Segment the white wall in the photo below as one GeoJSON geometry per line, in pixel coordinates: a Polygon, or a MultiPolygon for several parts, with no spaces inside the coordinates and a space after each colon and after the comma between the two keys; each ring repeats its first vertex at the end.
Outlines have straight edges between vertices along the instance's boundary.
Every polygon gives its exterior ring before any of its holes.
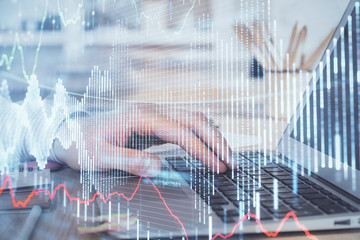
{"type": "Polygon", "coordinates": [[[298,27],[307,26],[308,31],[304,51],[308,58],[322,41],[339,22],[350,0],[271,0],[271,8],[272,18],[277,21],[278,28],[278,37],[284,39],[284,47],[287,49],[292,29],[295,23],[298,22],[298,27]]]}

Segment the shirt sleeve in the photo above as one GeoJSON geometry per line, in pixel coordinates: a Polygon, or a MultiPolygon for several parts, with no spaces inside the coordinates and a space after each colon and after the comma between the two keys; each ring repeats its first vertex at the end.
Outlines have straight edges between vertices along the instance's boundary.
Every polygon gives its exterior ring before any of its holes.
{"type": "Polygon", "coordinates": [[[24,163],[36,160],[38,167],[44,168],[48,160],[57,161],[52,149],[53,142],[59,127],[64,120],[71,112],[71,100],[67,95],[65,89],[57,88],[54,97],[53,105],[47,100],[41,99],[40,92],[36,79],[30,79],[29,87],[24,100],[21,104],[12,102],[8,94],[6,82],[2,84],[0,93],[0,167],[12,168],[17,167],[19,163],[24,163]]]}

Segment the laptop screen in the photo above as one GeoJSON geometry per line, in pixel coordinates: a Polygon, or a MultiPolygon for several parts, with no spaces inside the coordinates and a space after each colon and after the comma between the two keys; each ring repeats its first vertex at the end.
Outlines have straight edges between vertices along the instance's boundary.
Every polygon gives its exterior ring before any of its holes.
{"type": "Polygon", "coordinates": [[[356,167],[360,171],[360,114],[359,110],[360,78],[360,21],[359,4],[355,2],[355,6],[349,16],[348,11],[344,17],[344,25],[339,25],[339,28],[330,44],[332,50],[327,50],[316,71],[313,72],[313,82],[308,88],[304,96],[304,100],[299,107],[301,109],[293,119],[298,119],[290,124],[294,124],[290,137],[330,157],[335,160],[325,164],[340,170],[345,165],[356,167]]]}

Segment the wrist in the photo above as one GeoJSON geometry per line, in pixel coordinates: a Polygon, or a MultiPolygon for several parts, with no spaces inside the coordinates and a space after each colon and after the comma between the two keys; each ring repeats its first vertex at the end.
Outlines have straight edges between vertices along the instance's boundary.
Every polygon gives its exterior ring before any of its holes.
{"type": "Polygon", "coordinates": [[[54,156],[56,161],[62,164],[67,165],[72,168],[75,169],[79,169],[78,160],[77,162],[78,152],[74,142],[69,147],[65,149],[58,138],[57,137],[54,141],[53,146],[53,150],[54,156]]]}

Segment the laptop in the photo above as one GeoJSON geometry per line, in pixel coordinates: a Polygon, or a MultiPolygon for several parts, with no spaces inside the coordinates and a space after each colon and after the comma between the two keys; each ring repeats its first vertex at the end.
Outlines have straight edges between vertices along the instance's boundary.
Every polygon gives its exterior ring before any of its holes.
{"type": "Polygon", "coordinates": [[[129,201],[120,196],[112,196],[109,203],[104,203],[101,199],[97,200],[102,214],[117,214],[118,218],[111,221],[124,223],[119,231],[112,231],[111,235],[119,238],[140,239],[160,238],[169,239],[196,239],[202,236],[209,239],[227,235],[254,233],[268,234],[280,232],[302,232],[309,237],[315,230],[328,230],[360,228],[360,60],[360,18],[359,1],[352,0],[349,5],[335,33],[316,70],[296,111],[283,134],[275,152],[265,154],[261,152],[246,152],[234,153],[233,158],[240,166],[223,174],[213,174],[202,163],[186,154],[181,148],[173,149],[157,152],[163,163],[163,170],[156,178],[150,179],[128,178],[124,184],[110,189],[134,197],[129,201]]]}

